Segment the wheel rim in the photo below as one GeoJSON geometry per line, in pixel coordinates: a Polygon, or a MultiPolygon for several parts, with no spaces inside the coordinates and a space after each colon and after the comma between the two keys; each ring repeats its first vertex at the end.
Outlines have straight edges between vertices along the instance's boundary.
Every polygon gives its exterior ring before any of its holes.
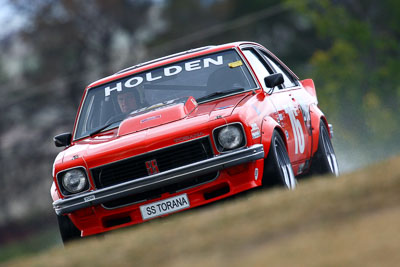
{"type": "Polygon", "coordinates": [[[339,174],[337,161],[336,156],[334,151],[333,146],[327,132],[325,128],[323,128],[322,135],[322,140],[325,152],[326,159],[330,169],[330,172],[336,176],[340,175],[339,174]]]}
{"type": "Polygon", "coordinates": [[[296,182],[289,158],[288,158],[286,150],[283,146],[279,141],[276,137],[274,143],[277,156],[277,159],[279,167],[281,174],[282,181],[287,188],[290,189],[294,189],[296,186],[296,182]]]}

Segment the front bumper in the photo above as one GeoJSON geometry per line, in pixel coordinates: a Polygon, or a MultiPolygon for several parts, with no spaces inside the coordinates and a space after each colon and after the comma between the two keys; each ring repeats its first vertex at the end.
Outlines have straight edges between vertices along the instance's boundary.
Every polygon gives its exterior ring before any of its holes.
{"type": "Polygon", "coordinates": [[[80,209],[97,205],[120,198],[154,189],[190,179],[190,178],[221,170],[227,168],[264,158],[264,154],[263,145],[259,144],[247,148],[225,154],[217,155],[212,158],[173,169],[160,173],[126,182],[109,187],[81,194],[76,196],[58,200],[52,203],[57,214],[61,215],[73,212],[80,209]]]}

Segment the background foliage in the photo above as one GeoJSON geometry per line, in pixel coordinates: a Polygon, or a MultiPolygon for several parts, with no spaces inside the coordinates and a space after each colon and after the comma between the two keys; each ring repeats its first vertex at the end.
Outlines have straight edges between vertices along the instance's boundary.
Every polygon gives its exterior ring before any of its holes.
{"type": "Polygon", "coordinates": [[[400,19],[400,1],[329,1],[325,0],[299,4],[293,1],[299,11],[310,19],[315,28],[317,40],[326,41],[326,45],[315,50],[309,61],[312,67],[310,74],[314,79],[319,88],[318,92],[327,114],[334,120],[346,148],[362,150],[358,148],[363,146],[368,153],[364,155],[365,160],[379,159],[399,151],[399,121],[400,87],[399,81],[395,78],[400,66],[400,19]]]}
{"type": "MultiPolygon", "coordinates": [[[[290,66],[301,78],[312,77],[316,84],[320,104],[336,131],[335,144],[341,167],[345,171],[399,152],[400,143],[396,140],[400,134],[399,104],[400,100],[400,83],[396,75],[400,67],[400,2],[395,0],[374,1],[370,0],[320,0],[301,1],[255,0],[251,1],[229,0],[86,0],[4,0],[5,4],[13,11],[13,17],[22,18],[21,26],[0,37],[0,90],[2,94],[0,101],[0,174],[0,245],[16,238],[28,236],[42,226],[56,227],[49,194],[52,165],[55,155],[60,151],[52,145],[52,137],[58,133],[71,131],[77,109],[84,87],[91,82],[129,66],[160,56],[201,46],[240,40],[251,40],[263,44],[290,66]]],[[[9,21],[2,20],[3,28],[7,28],[9,21]]]]}

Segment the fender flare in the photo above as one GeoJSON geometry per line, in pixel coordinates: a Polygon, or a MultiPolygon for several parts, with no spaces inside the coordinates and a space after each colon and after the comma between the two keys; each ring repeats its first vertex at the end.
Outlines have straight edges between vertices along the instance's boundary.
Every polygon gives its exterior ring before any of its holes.
{"type": "Polygon", "coordinates": [[[318,106],[314,104],[310,106],[311,123],[312,135],[312,147],[311,154],[313,157],[318,148],[320,131],[320,124],[322,120],[323,122],[327,128],[329,130],[328,123],[325,116],[322,111],[318,108],[318,106]]]}

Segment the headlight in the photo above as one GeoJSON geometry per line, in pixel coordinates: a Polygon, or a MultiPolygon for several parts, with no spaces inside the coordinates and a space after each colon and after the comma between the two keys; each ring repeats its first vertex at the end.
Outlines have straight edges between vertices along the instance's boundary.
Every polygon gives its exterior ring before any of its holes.
{"type": "Polygon", "coordinates": [[[214,139],[216,140],[216,144],[219,151],[222,152],[228,150],[232,150],[241,147],[245,145],[245,140],[242,126],[238,123],[234,123],[226,126],[221,127],[216,129],[214,133],[214,139]]]}
{"type": "Polygon", "coordinates": [[[73,169],[65,172],[61,174],[60,181],[64,190],[63,194],[73,194],[78,193],[87,189],[88,189],[88,183],[85,171],[82,169],[73,169]]]}

